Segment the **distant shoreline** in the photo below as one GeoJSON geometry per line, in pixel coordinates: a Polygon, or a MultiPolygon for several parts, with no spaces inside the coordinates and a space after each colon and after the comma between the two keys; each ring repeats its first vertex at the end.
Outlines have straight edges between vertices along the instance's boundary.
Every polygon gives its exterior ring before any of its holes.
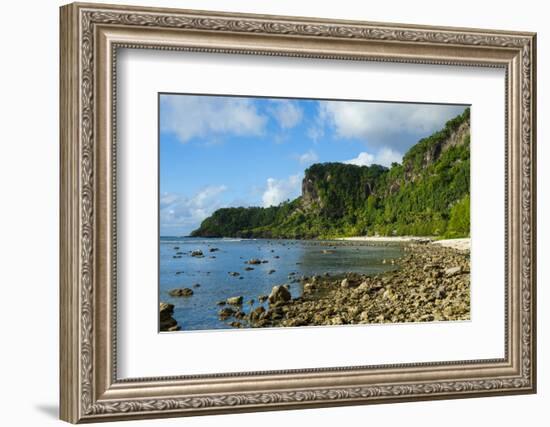
{"type": "Polygon", "coordinates": [[[229,237],[203,237],[181,236],[160,236],[160,238],[166,238],[170,239],[175,238],[215,239],[227,239],[250,240],[294,240],[317,241],[342,241],[349,242],[372,243],[423,243],[436,245],[462,251],[470,250],[471,244],[471,238],[459,238],[436,240],[432,237],[428,236],[359,236],[319,239],[301,239],[261,238],[229,237]]]}
{"type": "Polygon", "coordinates": [[[353,237],[349,237],[339,238],[335,240],[351,241],[377,243],[429,243],[431,244],[458,250],[470,250],[471,244],[471,238],[458,238],[452,239],[434,240],[430,237],[408,236],[355,236],[353,237]]]}

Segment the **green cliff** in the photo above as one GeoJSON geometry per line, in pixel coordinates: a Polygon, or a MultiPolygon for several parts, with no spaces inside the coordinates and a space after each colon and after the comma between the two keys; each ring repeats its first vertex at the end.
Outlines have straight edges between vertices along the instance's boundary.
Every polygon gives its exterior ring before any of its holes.
{"type": "Polygon", "coordinates": [[[329,238],[362,235],[426,235],[456,237],[469,236],[470,144],[470,112],[467,108],[464,113],[447,122],[443,129],[421,140],[404,155],[402,164],[395,163],[389,168],[377,165],[361,166],[339,163],[314,164],[305,171],[302,187],[302,195],[296,199],[274,207],[224,208],[216,211],[202,222],[199,228],[192,232],[191,236],[216,237],[312,238],[329,238]]]}

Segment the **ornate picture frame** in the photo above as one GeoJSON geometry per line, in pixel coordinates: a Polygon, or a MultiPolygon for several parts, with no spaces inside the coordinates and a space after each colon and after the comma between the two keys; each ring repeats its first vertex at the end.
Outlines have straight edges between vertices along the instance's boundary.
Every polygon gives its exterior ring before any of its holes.
{"type": "Polygon", "coordinates": [[[532,33],[361,22],[76,3],[61,7],[60,120],[61,149],[60,290],[60,351],[61,419],[73,423],[299,408],[530,393],[536,392],[536,124],[536,35],[532,33]],[[116,230],[116,64],[118,48],[167,50],[366,61],[498,67],[505,70],[506,146],[505,184],[506,188],[505,237],[505,357],[500,359],[315,369],[192,376],[125,379],[117,379],[116,292],[117,247],[116,230]]]}

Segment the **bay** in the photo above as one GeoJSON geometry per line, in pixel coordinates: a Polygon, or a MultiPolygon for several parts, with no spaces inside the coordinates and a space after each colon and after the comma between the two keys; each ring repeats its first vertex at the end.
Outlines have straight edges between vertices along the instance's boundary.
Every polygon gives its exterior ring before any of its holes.
{"type": "Polygon", "coordinates": [[[242,310],[246,313],[262,304],[257,300],[260,295],[268,295],[274,285],[288,284],[293,298],[300,297],[303,284],[296,280],[303,276],[322,275],[327,273],[333,277],[351,272],[374,275],[395,268],[388,260],[395,259],[402,255],[402,245],[376,245],[337,241],[212,238],[164,237],[160,239],[159,264],[159,301],[174,304],[174,316],[183,331],[221,329],[232,329],[228,321],[223,321],[218,318],[219,307],[217,303],[233,296],[242,296],[244,301],[242,310]],[[191,297],[170,297],[169,290],[185,287],[194,290],[191,297]],[[251,266],[245,262],[252,259],[258,259],[265,262],[251,266]],[[192,251],[202,251],[203,257],[191,256],[192,251]]]}

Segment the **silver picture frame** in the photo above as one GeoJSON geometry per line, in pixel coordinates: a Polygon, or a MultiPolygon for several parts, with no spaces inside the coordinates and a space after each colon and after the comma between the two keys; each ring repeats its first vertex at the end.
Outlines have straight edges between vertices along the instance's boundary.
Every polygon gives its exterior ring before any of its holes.
{"type": "Polygon", "coordinates": [[[60,419],[73,423],[270,410],[532,393],[536,392],[536,113],[536,37],[535,33],[331,20],[78,3],[61,7],[60,70],[61,199],[60,240],[60,419]],[[506,189],[505,262],[505,357],[500,359],[241,373],[122,380],[117,377],[116,292],[116,61],[119,48],[185,51],[363,61],[384,61],[411,64],[442,64],[450,66],[495,67],[505,69],[506,147],[505,185],[506,189]]]}

